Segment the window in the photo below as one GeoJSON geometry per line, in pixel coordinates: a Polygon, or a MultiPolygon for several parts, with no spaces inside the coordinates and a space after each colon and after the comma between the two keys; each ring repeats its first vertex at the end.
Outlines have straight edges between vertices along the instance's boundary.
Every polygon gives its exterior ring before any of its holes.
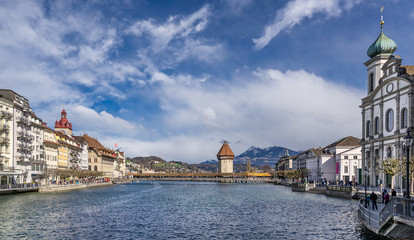
{"type": "Polygon", "coordinates": [[[344,166],[344,173],[347,174],[348,174],[348,166],[344,166]]]}
{"type": "Polygon", "coordinates": [[[344,156],[344,159],[348,159],[348,156],[344,156]]]}
{"type": "Polygon", "coordinates": [[[370,134],[371,122],[369,121],[367,121],[366,126],[366,137],[368,137],[372,134],[370,134]]]}
{"type": "Polygon", "coordinates": [[[353,159],[358,159],[358,156],[353,156],[353,159]]]}
{"type": "Polygon", "coordinates": [[[369,93],[371,93],[374,89],[374,77],[372,72],[369,77],[369,93]]]}
{"type": "Polygon", "coordinates": [[[94,171],[98,171],[98,168],[95,164],[94,169],[94,171]]]}
{"type": "Polygon", "coordinates": [[[386,130],[389,132],[393,130],[394,122],[394,113],[392,109],[388,109],[390,110],[387,110],[386,115],[386,130]]]}
{"type": "Polygon", "coordinates": [[[91,170],[91,166],[89,164],[88,169],[90,172],[91,170]]]}
{"type": "Polygon", "coordinates": [[[406,128],[407,126],[407,109],[405,108],[404,107],[401,111],[401,128],[406,128]]]}
{"type": "Polygon", "coordinates": [[[379,117],[376,117],[374,122],[375,134],[379,134],[379,117]]]}
{"type": "Polygon", "coordinates": [[[356,176],[357,170],[357,166],[354,166],[353,174],[355,174],[356,176]]]}

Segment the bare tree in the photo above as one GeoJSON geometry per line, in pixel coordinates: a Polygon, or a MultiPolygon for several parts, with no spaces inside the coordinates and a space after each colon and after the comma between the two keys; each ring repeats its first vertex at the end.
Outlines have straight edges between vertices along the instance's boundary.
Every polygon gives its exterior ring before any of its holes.
{"type": "Polygon", "coordinates": [[[400,159],[392,158],[388,158],[379,162],[378,167],[379,171],[380,171],[391,176],[391,188],[394,188],[394,178],[396,174],[402,173],[402,167],[400,161],[400,159]]]}

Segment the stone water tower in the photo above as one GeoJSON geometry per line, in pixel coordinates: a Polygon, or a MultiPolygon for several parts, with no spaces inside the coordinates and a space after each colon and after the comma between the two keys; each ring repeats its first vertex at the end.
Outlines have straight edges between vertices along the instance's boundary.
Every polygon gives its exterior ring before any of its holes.
{"type": "Polygon", "coordinates": [[[218,164],[218,173],[233,173],[233,164],[234,156],[235,156],[228,144],[226,140],[217,154],[218,164]]]}

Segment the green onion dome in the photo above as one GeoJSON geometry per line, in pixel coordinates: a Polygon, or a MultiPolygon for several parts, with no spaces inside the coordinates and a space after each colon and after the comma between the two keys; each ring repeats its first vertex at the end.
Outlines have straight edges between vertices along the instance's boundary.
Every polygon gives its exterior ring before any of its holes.
{"type": "Polygon", "coordinates": [[[397,47],[396,43],[391,39],[389,38],[383,33],[382,26],[381,27],[381,32],[375,42],[371,45],[367,51],[367,55],[371,58],[372,58],[378,55],[388,55],[392,54],[396,51],[397,47]]]}

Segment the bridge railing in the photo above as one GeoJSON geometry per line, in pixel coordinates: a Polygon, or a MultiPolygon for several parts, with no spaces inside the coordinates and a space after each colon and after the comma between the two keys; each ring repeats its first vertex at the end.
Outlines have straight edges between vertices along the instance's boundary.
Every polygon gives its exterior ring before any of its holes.
{"type": "Polygon", "coordinates": [[[408,198],[399,197],[395,198],[395,206],[394,215],[413,222],[414,225],[414,198],[408,198]]]}
{"type": "Polygon", "coordinates": [[[364,203],[362,200],[358,207],[358,215],[361,221],[372,231],[378,233],[385,224],[392,218],[397,221],[403,219],[407,223],[414,226],[414,199],[408,198],[395,197],[378,212],[365,207],[364,203]]]}

